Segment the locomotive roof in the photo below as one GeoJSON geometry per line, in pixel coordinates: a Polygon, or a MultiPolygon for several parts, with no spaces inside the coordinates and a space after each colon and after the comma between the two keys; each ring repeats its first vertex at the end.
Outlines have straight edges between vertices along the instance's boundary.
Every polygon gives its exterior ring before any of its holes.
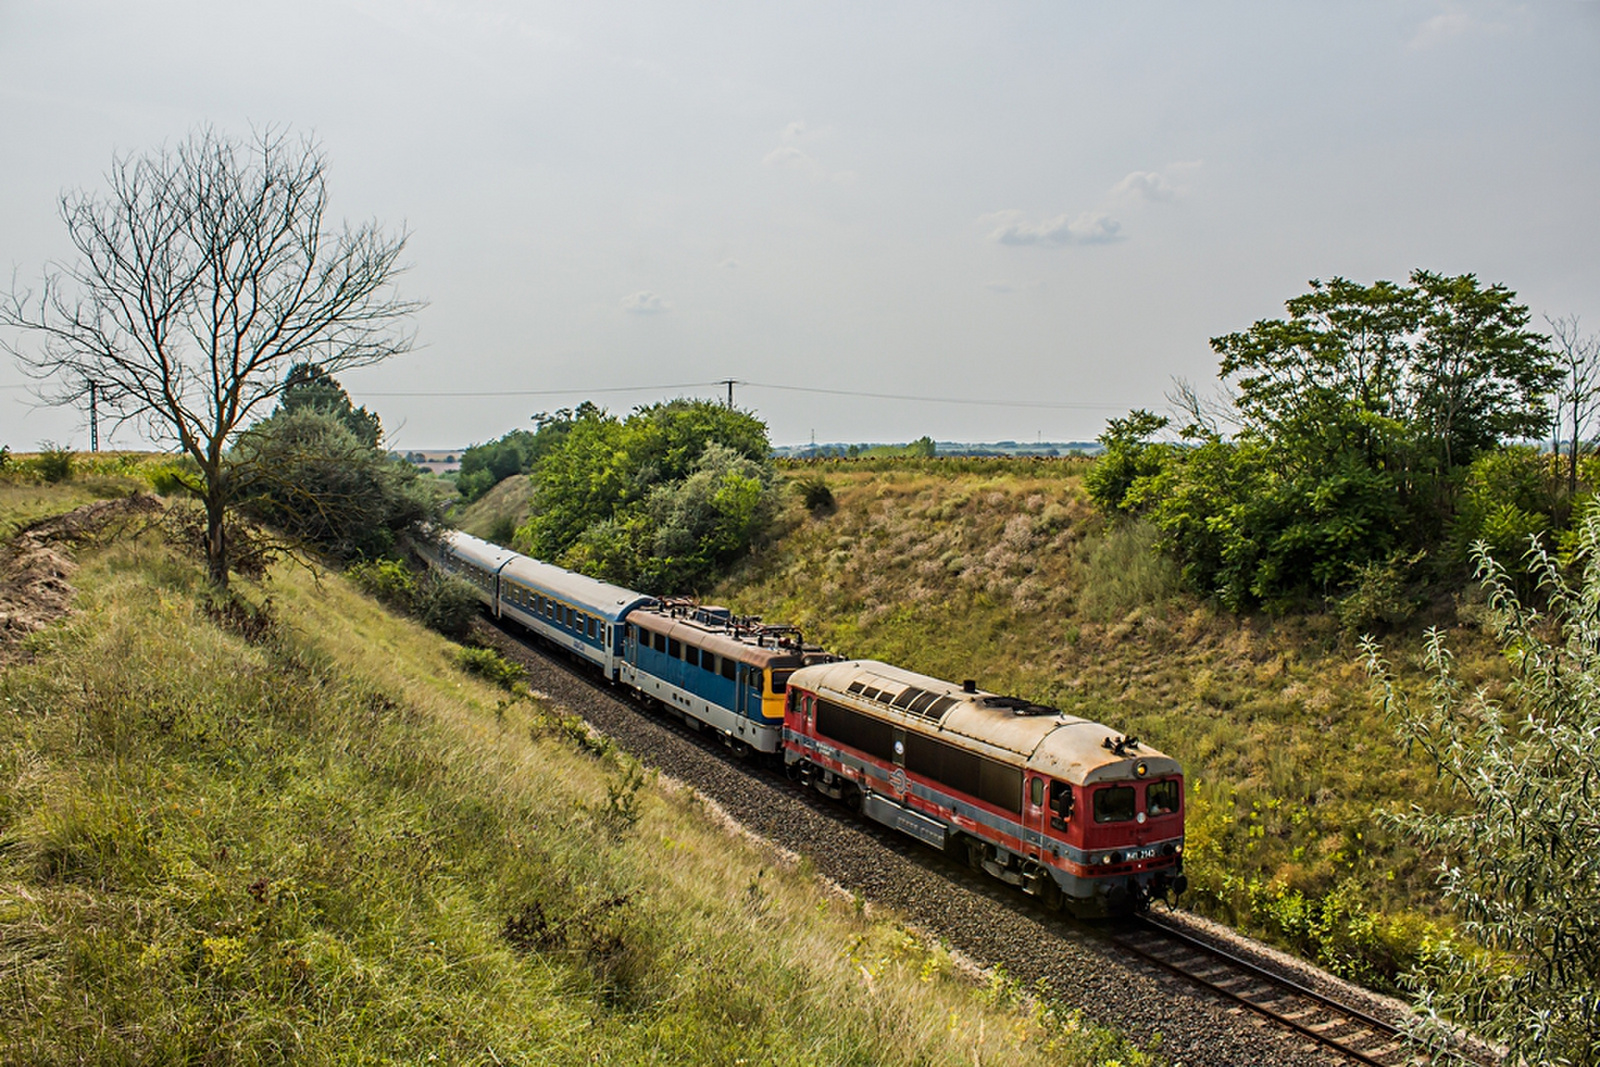
{"type": "Polygon", "coordinates": [[[790,627],[764,627],[758,623],[737,619],[724,609],[655,602],[631,613],[627,621],[644,629],[747,663],[762,666],[799,666],[809,656],[813,662],[823,654],[817,647],[805,645],[798,632],[790,627]]]}
{"type": "Polygon", "coordinates": [[[961,685],[875,661],[853,660],[805,667],[791,676],[790,683],[877,718],[893,721],[907,729],[988,754],[1074,784],[1166,776],[1182,772],[1177,761],[1142,743],[1131,742],[1103,724],[983,690],[965,691],[961,685]]]}

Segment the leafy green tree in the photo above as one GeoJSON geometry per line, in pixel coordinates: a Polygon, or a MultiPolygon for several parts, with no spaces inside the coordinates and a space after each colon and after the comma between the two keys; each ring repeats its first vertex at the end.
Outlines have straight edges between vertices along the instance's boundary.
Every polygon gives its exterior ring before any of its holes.
{"type": "Polygon", "coordinates": [[[531,465],[535,434],[524,430],[513,430],[495,441],[471,446],[461,454],[456,484],[457,489],[464,501],[469,503],[478,499],[503,480],[528,471],[531,465]]]}
{"type": "MultiPolygon", "coordinates": [[[[1147,440],[1166,423],[1144,410],[1111,422],[1101,439],[1106,451],[1086,478],[1088,492],[1105,510],[1143,511],[1161,532],[1158,544],[1177,558],[1194,587],[1239,610],[1261,604],[1279,607],[1338,594],[1383,560],[1426,557],[1460,527],[1455,520],[1465,470],[1506,439],[1541,434],[1549,422],[1548,398],[1560,375],[1543,336],[1527,330],[1528,312],[1503,286],[1482,287],[1473,275],[1449,277],[1418,270],[1405,285],[1382,280],[1367,286],[1338,277],[1286,302],[1289,314],[1213,340],[1223,378],[1233,392],[1238,432],[1229,441],[1199,425],[1186,429],[1193,446],[1163,446],[1147,440]]],[[[1509,516],[1479,497],[1471,502],[1481,514],[1509,516]]]]}
{"type": "Polygon", "coordinates": [[[415,466],[392,458],[357,437],[338,415],[312,407],[280,411],[251,427],[241,438],[231,457],[233,469],[249,479],[242,491],[242,509],[294,539],[313,545],[342,561],[377,558],[394,553],[401,535],[440,520],[440,507],[420,483],[415,466]]]}
{"type": "Polygon", "coordinates": [[[1084,478],[1084,486],[1093,501],[1107,512],[1127,509],[1128,494],[1139,479],[1152,477],[1160,472],[1168,451],[1149,439],[1169,425],[1170,420],[1138,408],[1125,417],[1109,419],[1106,430],[1096,438],[1104,449],[1084,478]]]}
{"type": "Polygon", "coordinates": [[[535,489],[532,515],[516,537],[534,555],[613,581],[647,585],[655,592],[685,592],[707,579],[714,569],[747,550],[776,511],[766,429],[755,416],[706,401],[681,399],[640,408],[622,421],[592,405],[582,405],[562,428],[559,441],[534,464],[535,489]]]}
{"type": "Polygon", "coordinates": [[[296,363],[286,374],[276,410],[289,412],[315,410],[334,416],[361,442],[372,448],[378,448],[382,439],[382,428],[379,416],[363,407],[357,408],[342,385],[321,366],[314,363],[296,363]]]}
{"type": "Polygon", "coordinates": [[[1366,645],[1368,670],[1403,739],[1428,754],[1461,803],[1443,812],[1414,808],[1391,817],[1393,823],[1439,860],[1439,889],[1474,946],[1446,945],[1414,982],[1424,1023],[1418,1036],[1439,1054],[1453,1056],[1451,1021],[1462,1023],[1509,1048],[1509,1063],[1600,1064],[1600,850],[1600,689],[1600,512],[1589,511],[1578,528],[1576,578],[1543,548],[1529,554],[1529,573],[1549,604],[1541,613],[1520,602],[1512,575],[1480,547],[1477,566],[1489,595],[1494,630],[1513,674],[1501,700],[1462,678],[1440,632],[1430,631],[1423,659],[1430,678],[1423,693],[1415,695],[1396,678],[1375,644],[1366,645]]]}

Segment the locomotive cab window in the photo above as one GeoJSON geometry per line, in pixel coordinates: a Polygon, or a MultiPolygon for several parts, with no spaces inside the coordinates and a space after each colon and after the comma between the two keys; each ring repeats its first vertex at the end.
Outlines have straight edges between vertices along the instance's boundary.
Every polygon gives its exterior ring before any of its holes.
{"type": "Polygon", "coordinates": [[[1074,810],[1074,802],[1071,785],[1065,782],[1053,781],[1050,788],[1050,795],[1051,827],[1065,830],[1074,810]]]}
{"type": "Polygon", "coordinates": [[[1147,788],[1146,798],[1147,814],[1152,817],[1169,814],[1177,810],[1179,802],[1179,783],[1175,779],[1151,783],[1147,788]]]}
{"type": "Polygon", "coordinates": [[[1030,780],[1030,804],[1035,807],[1041,806],[1044,801],[1044,779],[1035,777],[1030,780]]]}
{"type": "Polygon", "coordinates": [[[1098,823],[1126,821],[1135,818],[1135,804],[1136,790],[1131,786],[1112,786],[1095,791],[1093,800],[1094,820],[1098,823]]]}

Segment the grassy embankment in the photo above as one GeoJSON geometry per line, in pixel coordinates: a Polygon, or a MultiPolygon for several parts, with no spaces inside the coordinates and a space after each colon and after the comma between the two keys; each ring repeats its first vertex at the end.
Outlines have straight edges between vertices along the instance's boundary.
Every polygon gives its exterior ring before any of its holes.
{"type": "MultiPolygon", "coordinates": [[[[1188,869],[1193,887],[1186,906],[1271,938],[1354,978],[1386,986],[1445,932],[1433,907],[1433,874],[1424,859],[1377,824],[1376,810],[1414,803],[1442,803],[1431,769],[1406,752],[1370,695],[1355,643],[1330,616],[1236,617],[1181,592],[1174,569],[1150,551],[1151,531],[1137,525],[1107,526],[1078,485],[1087,461],[932,461],[791,467],[796,479],[823,475],[836,498],[836,511],[811,515],[794,504],[774,545],[713,592],[717,602],[802,626],[810,638],[851,656],[882,659],[947,679],[976,678],[987,688],[1024,695],[1135,734],[1183,761],[1189,774],[1188,869]]],[[[1467,676],[1497,677],[1496,656],[1481,635],[1464,625],[1451,638],[1467,676]]],[[[1417,633],[1391,638],[1391,659],[1402,665],[1419,644],[1417,633]]]]}
{"type": "MultiPolygon", "coordinates": [[[[0,1032],[0,1062],[510,1062],[1079,1063],[1145,1060],[1072,1014],[1024,1004],[1003,978],[975,988],[944,951],[869,913],[722,826],[692,792],[671,790],[531,697],[513,697],[457,670],[453,646],[365,600],[336,576],[280,567],[265,586],[241,589],[251,611],[210,611],[198,566],[149,535],[76,545],[76,613],[27,639],[24,658],[0,667],[0,1032]]],[[[0,529],[130,484],[52,489],[0,489],[0,529]]]]}

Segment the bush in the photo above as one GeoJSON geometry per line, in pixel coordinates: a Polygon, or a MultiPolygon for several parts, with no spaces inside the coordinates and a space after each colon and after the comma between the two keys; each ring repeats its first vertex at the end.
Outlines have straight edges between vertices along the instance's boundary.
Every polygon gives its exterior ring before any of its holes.
{"type": "Polygon", "coordinates": [[[358,563],[346,570],[346,576],[361,589],[392,608],[409,613],[414,612],[419,583],[413,571],[402,562],[390,559],[381,559],[358,563]]]}
{"type": "Polygon", "coordinates": [[[479,599],[475,588],[463,580],[430,571],[417,582],[412,611],[425,626],[449,638],[460,640],[468,634],[471,622],[479,614],[479,599]]]}
{"type": "Polygon", "coordinates": [[[343,561],[387,557],[395,552],[401,535],[441,519],[443,508],[420,483],[416,467],[391,458],[357,438],[334,414],[310,408],[279,412],[251,427],[231,454],[234,476],[247,486],[240,507],[256,518],[343,561]]]}
{"type": "Polygon", "coordinates": [[[1408,592],[1411,570],[1426,554],[1419,552],[1409,557],[1397,552],[1383,561],[1373,561],[1356,568],[1354,586],[1349,593],[1334,602],[1334,612],[1348,635],[1355,636],[1400,626],[1410,619],[1419,606],[1419,598],[1408,592]]]}
{"type": "Polygon", "coordinates": [[[54,484],[71,480],[74,472],[75,458],[71,450],[46,442],[41,447],[41,452],[32,462],[33,469],[44,481],[54,484]]]}
{"type": "Polygon", "coordinates": [[[837,508],[834,496],[826,481],[819,473],[796,481],[794,485],[802,500],[805,507],[815,516],[830,514],[837,508]]]}
{"type": "Polygon", "coordinates": [[[469,673],[475,674],[511,692],[518,692],[521,688],[526,672],[520,665],[510,662],[492,649],[467,647],[459,649],[456,654],[457,664],[469,673]]]}

